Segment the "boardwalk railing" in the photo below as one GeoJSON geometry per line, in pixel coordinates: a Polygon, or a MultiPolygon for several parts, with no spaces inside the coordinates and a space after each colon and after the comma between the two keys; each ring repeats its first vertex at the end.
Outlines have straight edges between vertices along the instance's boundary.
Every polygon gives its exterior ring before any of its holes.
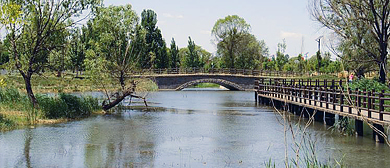
{"type": "Polygon", "coordinates": [[[364,119],[375,124],[390,125],[390,94],[384,92],[384,90],[379,91],[373,90],[352,90],[347,87],[346,81],[340,80],[341,81],[315,80],[276,79],[272,79],[260,78],[255,84],[256,93],[260,96],[263,96],[281,101],[285,101],[307,107],[312,107],[316,109],[320,108],[321,110],[344,116],[347,116],[362,120],[364,119]]]}
{"type": "Polygon", "coordinates": [[[310,73],[295,72],[285,71],[275,71],[263,70],[241,69],[232,69],[226,68],[222,69],[212,68],[168,68],[166,69],[149,69],[135,70],[131,73],[137,75],[156,75],[177,74],[225,74],[238,75],[259,76],[267,76],[288,77],[294,77],[308,75],[306,76],[314,75],[310,73]]]}

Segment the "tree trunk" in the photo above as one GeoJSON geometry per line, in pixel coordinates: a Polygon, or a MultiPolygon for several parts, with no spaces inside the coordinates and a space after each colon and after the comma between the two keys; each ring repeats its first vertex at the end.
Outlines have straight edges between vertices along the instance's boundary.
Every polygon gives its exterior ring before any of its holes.
{"type": "Polygon", "coordinates": [[[378,66],[380,67],[379,74],[379,81],[384,84],[386,83],[386,64],[387,63],[383,62],[378,66]]]}
{"type": "Polygon", "coordinates": [[[23,77],[25,82],[26,90],[28,96],[34,108],[38,108],[38,104],[32,89],[31,84],[31,76],[32,75],[28,74],[27,75],[23,77]]]}

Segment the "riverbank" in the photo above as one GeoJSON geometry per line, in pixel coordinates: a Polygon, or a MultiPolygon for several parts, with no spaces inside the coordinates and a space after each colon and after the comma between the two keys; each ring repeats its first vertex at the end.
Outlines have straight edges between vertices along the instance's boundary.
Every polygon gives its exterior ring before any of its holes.
{"type": "MultiPolygon", "coordinates": [[[[34,93],[63,93],[86,92],[96,92],[104,91],[104,89],[111,90],[115,90],[113,89],[120,87],[117,85],[113,85],[111,80],[107,79],[100,82],[98,84],[91,80],[85,77],[76,77],[72,74],[68,74],[64,73],[62,77],[57,77],[53,74],[46,73],[38,77],[37,75],[33,76],[31,82],[34,93]]],[[[23,78],[18,74],[16,75],[1,75],[7,85],[15,88],[22,91],[25,91],[25,84],[23,78]]],[[[137,91],[154,91],[158,89],[156,84],[152,80],[144,78],[137,78],[133,80],[135,80],[137,84],[137,91]]]]}
{"type": "MultiPolygon", "coordinates": [[[[59,78],[48,74],[45,76],[34,76],[32,80],[32,87],[39,103],[39,110],[32,108],[30,103],[26,94],[24,82],[22,77],[15,75],[0,76],[2,80],[3,78],[4,84],[0,89],[0,131],[6,131],[31,126],[41,125],[62,123],[74,120],[85,118],[91,115],[100,115],[105,113],[101,108],[98,99],[87,96],[73,96],[69,93],[97,92],[108,91],[114,91],[118,86],[112,85],[110,81],[101,81],[102,86],[98,86],[88,79],[78,78],[68,75],[59,78]],[[51,95],[55,94],[56,96],[48,96],[47,92],[51,95]]],[[[137,86],[136,91],[142,92],[149,91],[153,91],[157,90],[157,86],[152,80],[140,78],[142,79],[135,79],[137,86]]]]}

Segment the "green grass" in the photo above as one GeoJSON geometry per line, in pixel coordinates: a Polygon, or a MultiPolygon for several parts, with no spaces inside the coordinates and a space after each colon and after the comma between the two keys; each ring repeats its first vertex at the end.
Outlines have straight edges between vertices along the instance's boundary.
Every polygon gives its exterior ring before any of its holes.
{"type": "Polygon", "coordinates": [[[22,94],[15,88],[0,88],[0,131],[4,131],[9,130],[27,125],[35,124],[37,120],[52,119],[73,119],[82,118],[90,116],[92,112],[100,110],[102,108],[99,104],[98,99],[90,97],[79,97],[69,94],[61,93],[53,97],[41,94],[36,95],[37,100],[39,105],[39,109],[34,109],[31,104],[26,94],[22,94]]]}
{"type": "Polygon", "coordinates": [[[198,84],[193,86],[192,88],[219,88],[220,86],[220,85],[212,83],[200,83],[198,84]]]}

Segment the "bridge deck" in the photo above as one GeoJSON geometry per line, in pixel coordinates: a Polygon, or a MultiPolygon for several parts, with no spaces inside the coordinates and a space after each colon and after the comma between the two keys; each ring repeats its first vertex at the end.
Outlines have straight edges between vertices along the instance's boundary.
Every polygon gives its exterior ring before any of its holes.
{"type": "Polygon", "coordinates": [[[260,97],[296,105],[329,113],[345,116],[375,124],[384,125],[390,125],[390,94],[386,94],[384,91],[376,92],[375,90],[369,91],[350,90],[343,87],[343,81],[338,82],[325,80],[321,81],[317,80],[316,81],[302,80],[296,81],[292,79],[289,81],[285,79],[265,79],[263,78],[256,82],[257,95],[260,97]]]}

